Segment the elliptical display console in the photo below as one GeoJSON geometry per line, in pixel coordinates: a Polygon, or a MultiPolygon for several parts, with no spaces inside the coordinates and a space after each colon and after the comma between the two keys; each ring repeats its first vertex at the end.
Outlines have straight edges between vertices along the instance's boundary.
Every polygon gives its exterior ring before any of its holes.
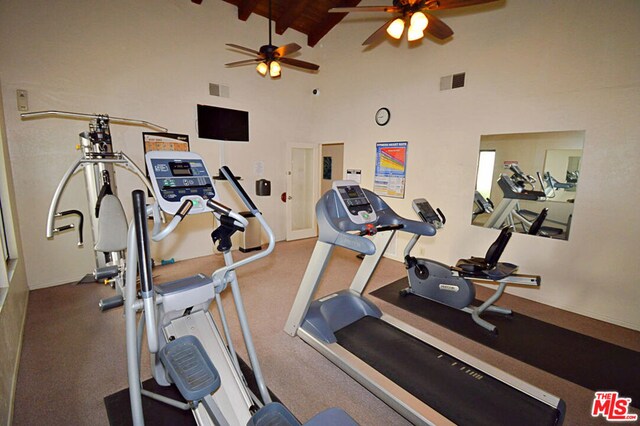
{"type": "Polygon", "coordinates": [[[160,151],[151,151],[145,154],[145,158],[152,185],[158,197],[158,202],[162,210],[170,214],[175,214],[185,200],[191,200],[193,204],[191,213],[199,213],[212,211],[205,203],[210,199],[217,200],[216,192],[209,173],[202,158],[198,154],[190,152],[160,151]]]}

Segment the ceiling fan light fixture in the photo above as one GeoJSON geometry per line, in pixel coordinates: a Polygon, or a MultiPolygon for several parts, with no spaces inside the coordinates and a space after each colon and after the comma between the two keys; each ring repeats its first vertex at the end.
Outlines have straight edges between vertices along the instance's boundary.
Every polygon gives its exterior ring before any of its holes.
{"type": "Polygon", "coordinates": [[[410,26],[409,30],[411,30],[411,28],[415,28],[416,32],[418,30],[423,32],[427,27],[428,23],[428,19],[424,13],[420,11],[414,13],[411,17],[410,22],[410,26]]]}
{"type": "Polygon", "coordinates": [[[263,76],[265,76],[268,70],[268,67],[266,63],[264,62],[260,62],[257,66],[256,68],[257,72],[263,76]]]}
{"type": "Polygon", "coordinates": [[[269,67],[269,69],[270,77],[274,78],[279,77],[280,77],[281,73],[281,68],[280,64],[276,61],[271,61],[269,67]]]}
{"type": "Polygon", "coordinates": [[[404,31],[405,21],[401,18],[396,18],[387,28],[387,33],[392,37],[396,39],[400,39],[404,31]]]}
{"type": "Polygon", "coordinates": [[[415,41],[420,39],[424,37],[424,33],[423,31],[412,26],[410,26],[407,33],[407,37],[408,41],[415,41]]]}

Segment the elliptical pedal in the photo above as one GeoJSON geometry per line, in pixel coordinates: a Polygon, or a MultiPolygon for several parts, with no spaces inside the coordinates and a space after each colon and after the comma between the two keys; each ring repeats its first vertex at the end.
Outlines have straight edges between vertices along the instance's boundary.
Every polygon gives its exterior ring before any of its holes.
{"type": "Polygon", "coordinates": [[[186,335],[171,341],[165,345],[159,353],[160,359],[169,374],[170,378],[176,385],[184,399],[188,401],[200,401],[217,390],[221,383],[219,374],[206,352],[200,341],[194,335],[186,335]]]}

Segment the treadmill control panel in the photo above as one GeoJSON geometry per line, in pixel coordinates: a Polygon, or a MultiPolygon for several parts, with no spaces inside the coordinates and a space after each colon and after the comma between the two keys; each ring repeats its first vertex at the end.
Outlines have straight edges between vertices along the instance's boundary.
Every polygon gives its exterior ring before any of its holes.
{"type": "Polygon", "coordinates": [[[357,224],[363,224],[375,222],[377,220],[377,216],[361,187],[354,181],[333,181],[333,188],[337,193],[342,204],[348,214],[351,221],[357,224]]]}
{"type": "Polygon", "coordinates": [[[157,195],[157,200],[162,210],[170,214],[175,214],[185,200],[191,200],[193,204],[190,214],[200,213],[212,210],[205,205],[207,200],[215,198],[216,194],[214,186],[203,160],[199,155],[191,152],[151,151],[145,155],[151,182],[157,195]]]}

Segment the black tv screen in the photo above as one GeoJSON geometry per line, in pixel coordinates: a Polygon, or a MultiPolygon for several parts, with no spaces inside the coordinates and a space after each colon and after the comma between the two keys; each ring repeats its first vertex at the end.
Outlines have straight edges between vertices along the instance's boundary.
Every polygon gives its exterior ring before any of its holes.
{"type": "Polygon", "coordinates": [[[197,104],[198,134],[199,138],[227,141],[234,141],[249,142],[249,112],[243,111],[197,104]]]}

